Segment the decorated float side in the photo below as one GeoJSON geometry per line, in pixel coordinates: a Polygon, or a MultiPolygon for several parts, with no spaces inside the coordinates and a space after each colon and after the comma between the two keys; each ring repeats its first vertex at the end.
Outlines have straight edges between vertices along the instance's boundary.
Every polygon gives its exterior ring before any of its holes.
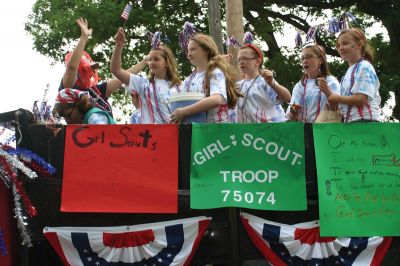
{"type": "Polygon", "coordinates": [[[307,265],[323,263],[327,265],[399,265],[399,160],[398,123],[384,123],[377,127],[368,123],[350,124],[304,124],[300,123],[228,125],[204,124],[182,125],[35,125],[31,112],[23,110],[1,114],[1,122],[12,122],[16,133],[1,150],[1,196],[3,200],[0,241],[2,265],[56,265],[267,265],[307,265]],[[14,141],[17,147],[10,145],[14,141]]]}

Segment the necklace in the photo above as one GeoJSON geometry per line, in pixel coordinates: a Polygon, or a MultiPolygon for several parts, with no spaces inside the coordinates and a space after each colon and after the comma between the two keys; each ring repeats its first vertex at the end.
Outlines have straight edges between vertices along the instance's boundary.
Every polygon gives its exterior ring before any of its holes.
{"type": "MultiPolygon", "coordinates": [[[[307,83],[308,79],[306,77],[303,84],[302,84],[304,88],[303,93],[301,100],[301,107],[302,105],[301,112],[301,120],[299,121],[306,122],[308,110],[306,104],[306,91],[307,83]]],[[[321,91],[319,88],[318,97],[317,108],[316,113],[314,119],[310,122],[314,122],[320,113],[321,107],[321,98],[322,96],[321,91]]]]}
{"type": "MultiPolygon", "coordinates": [[[[247,100],[248,96],[248,94],[250,90],[253,86],[256,81],[260,76],[261,75],[257,75],[248,88],[246,92],[242,103],[240,107],[238,103],[238,108],[240,109],[244,109],[243,108],[247,100]]],[[[242,88],[244,84],[247,81],[245,80],[244,80],[240,87],[240,91],[242,91],[242,88]]]]}
{"type": "MultiPolygon", "coordinates": [[[[355,73],[359,66],[359,65],[364,59],[365,58],[361,57],[356,64],[353,69],[351,74],[351,78],[349,92],[348,96],[352,95],[351,91],[353,86],[354,86],[355,80],[355,73]]],[[[349,118],[350,118],[351,110],[351,105],[348,105],[347,107],[347,111],[345,119],[344,117],[344,122],[348,122],[349,118]]],[[[341,82],[342,84],[343,80],[343,78],[341,82]]]]}
{"type": "MultiPolygon", "coordinates": [[[[190,87],[193,80],[197,73],[197,72],[198,71],[194,70],[189,77],[189,79],[187,83],[185,85],[186,92],[189,92],[190,91],[190,87]]],[[[200,91],[204,93],[206,86],[206,74],[204,74],[202,85],[202,91],[200,91]]],[[[178,89],[179,94],[181,92],[179,88],[178,89]]]]}
{"type": "Polygon", "coordinates": [[[157,89],[155,85],[155,81],[154,78],[151,82],[151,83],[153,87],[153,91],[155,104],[156,110],[159,115],[161,119],[162,123],[166,124],[168,123],[167,120],[164,116],[164,110],[162,110],[163,108],[161,104],[159,96],[157,92],[157,89]]]}
{"type": "MultiPolygon", "coordinates": [[[[102,110],[105,111],[111,115],[112,113],[112,109],[108,102],[103,99],[93,88],[88,88],[89,91],[93,97],[91,102],[95,104],[96,106],[97,107],[102,110]],[[99,104],[99,100],[101,103],[103,104],[99,104]]],[[[95,88],[98,90],[96,86],[95,88]]]]}

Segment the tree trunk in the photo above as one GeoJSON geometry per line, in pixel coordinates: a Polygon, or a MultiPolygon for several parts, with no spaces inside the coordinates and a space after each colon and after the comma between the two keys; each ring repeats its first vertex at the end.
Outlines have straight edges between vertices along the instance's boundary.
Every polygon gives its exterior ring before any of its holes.
{"type": "MultiPolygon", "coordinates": [[[[226,8],[227,30],[227,37],[232,36],[240,42],[243,38],[244,34],[243,27],[243,4],[242,0],[226,0],[225,5],[226,3],[226,8]]],[[[228,47],[228,53],[233,55],[233,63],[236,67],[238,66],[237,61],[237,57],[238,49],[233,47],[228,47]]]]}
{"type": "Polygon", "coordinates": [[[218,0],[208,0],[208,19],[210,34],[215,41],[219,50],[220,53],[224,53],[224,48],[222,36],[221,14],[220,11],[220,1],[218,0]]]}

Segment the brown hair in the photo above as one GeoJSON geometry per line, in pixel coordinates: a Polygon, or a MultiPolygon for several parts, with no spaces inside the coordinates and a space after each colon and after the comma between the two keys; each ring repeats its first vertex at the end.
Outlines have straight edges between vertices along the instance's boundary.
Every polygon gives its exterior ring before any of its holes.
{"type": "Polygon", "coordinates": [[[81,98],[74,103],[57,103],[54,105],[52,113],[54,117],[56,113],[57,115],[61,117],[65,117],[70,110],[72,111],[73,108],[77,108],[82,116],[82,119],[87,112],[94,107],[91,103],[88,96],[86,95],[81,97],[79,97],[81,98]]]}
{"type": "Polygon", "coordinates": [[[339,45],[338,41],[340,37],[341,36],[346,33],[349,33],[358,44],[361,45],[361,56],[365,58],[367,60],[372,63],[374,57],[374,53],[373,49],[369,44],[366,38],[365,34],[361,29],[357,28],[353,28],[349,29],[346,29],[341,31],[336,41],[336,49],[338,49],[339,45]]]}
{"type": "Polygon", "coordinates": [[[207,97],[210,96],[210,79],[213,78],[212,71],[216,68],[220,68],[225,76],[228,105],[230,108],[234,108],[236,105],[238,97],[242,97],[236,86],[236,75],[231,65],[230,65],[225,61],[223,56],[219,54],[217,46],[214,40],[209,36],[205,34],[197,34],[190,40],[195,42],[207,53],[208,57],[208,65],[205,76],[207,81],[205,90],[205,94],[207,97]]]}
{"type": "MultiPolygon", "coordinates": [[[[182,83],[178,75],[177,70],[177,64],[175,58],[171,49],[164,45],[160,45],[160,46],[150,49],[152,50],[159,51],[163,51],[162,55],[166,62],[167,70],[166,74],[166,78],[169,82],[170,81],[172,86],[178,86],[182,83]]],[[[154,78],[154,74],[150,74],[150,79],[153,80],[154,78]]]]}
{"type": "MultiPolygon", "coordinates": [[[[325,50],[322,46],[315,44],[311,44],[313,45],[308,45],[303,48],[302,50],[309,49],[316,55],[318,56],[318,58],[322,59],[322,63],[319,68],[319,73],[318,77],[322,77],[325,78],[329,75],[331,75],[326,58],[326,54],[325,50]]],[[[304,73],[302,78],[301,81],[303,84],[307,77],[308,76],[304,73]]]]}

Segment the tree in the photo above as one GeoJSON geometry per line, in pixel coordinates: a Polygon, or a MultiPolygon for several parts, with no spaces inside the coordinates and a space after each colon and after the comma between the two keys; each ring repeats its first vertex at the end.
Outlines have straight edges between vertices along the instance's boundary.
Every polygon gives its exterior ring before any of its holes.
{"type": "MultiPolygon", "coordinates": [[[[379,34],[371,40],[372,45],[376,48],[376,59],[374,63],[381,83],[380,93],[382,97],[382,105],[386,102],[389,96],[389,91],[394,92],[396,103],[400,102],[400,76],[398,72],[400,65],[400,32],[397,30],[400,26],[400,6],[399,1],[395,0],[388,1],[376,0],[322,0],[318,1],[308,0],[272,0],[266,1],[256,0],[254,1],[245,1],[244,8],[244,13],[248,23],[254,27],[254,31],[264,39],[269,46],[268,56],[273,62],[275,57],[281,58],[282,54],[282,49],[278,46],[273,34],[277,30],[282,30],[282,22],[287,23],[302,31],[307,32],[311,25],[308,23],[309,19],[317,17],[323,17],[326,10],[332,9],[337,14],[346,10],[349,10],[359,18],[359,25],[364,28],[372,23],[364,20],[374,20],[382,23],[388,32],[390,40],[388,44],[383,41],[382,34],[379,34]],[[254,18],[251,11],[257,11],[262,20],[254,18]],[[306,14],[305,18],[295,14],[306,14]],[[272,8],[279,5],[279,9],[272,8]]],[[[325,46],[328,54],[338,56],[332,41],[326,40],[320,40],[325,46]]],[[[400,120],[400,103],[393,110],[393,117],[400,120]]],[[[342,70],[339,72],[333,71],[335,75],[341,77],[344,69],[339,66],[334,64],[333,69],[342,70]]]]}
{"type": "MultiPolygon", "coordinates": [[[[400,67],[400,32],[396,30],[400,25],[400,8],[397,0],[388,1],[376,0],[319,0],[251,0],[243,1],[245,31],[251,30],[257,37],[258,41],[264,41],[268,46],[266,53],[268,60],[267,65],[275,70],[281,83],[290,88],[300,79],[301,71],[298,60],[298,50],[287,49],[278,43],[274,34],[278,32],[284,33],[284,25],[290,25],[306,33],[310,26],[309,22],[316,18],[327,18],[325,14],[327,10],[333,9],[333,15],[338,16],[347,9],[358,17],[358,26],[364,28],[371,25],[373,21],[381,22],[387,30],[390,40],[386,43],[380,34],[370,40],[376,49],[376,60],[374,64],[381,82],[381,88],[382,104],[386,102],[390,91],[394,92],[398,103],[400,99],[400,76],[397,72],[400,67]]],[[[119,0],[114,1],[106,0],[91,1],[69,0],[38,0],[35,4],[26,24],[26,30],[33,36],[35,49],[39,52],[52,58],[57,61],[61,61],[66,53],[71,47],[70,43],[79,37],[79,29],[75,25],[75,19],[82,16],[88,19],[90,24],[94,29],[93,39],[89,42],[87,49],[102,66],[102,76],[109,77],[108,63],[112,52],[113,44],[113,36],[118,26],[122,25],[120,15],[127,2],[119,0]]],[[[148,41],[145,35],[146,31],[163,31],[171,41],[170,46],[177,56],[182,76],[186,76],[190,71],[190,66],[178,46],[177,37],[185,21],[190,21],[202,32],[208,32],[207,19],[207,1],[191,0],[187,1],[169,0],[143,0],[133,2],[133,10],[125,26],[131,46],[124,50],[123,60],[125,68],[139,60],[149,51],[148,41]]],[[[334,47],[335,39],[322,34],[318,39],[327,49],[327,53],[333,56],[338,56],[334,47]]],[[[332,72],[339,77],[343,76],[346,67],[339,59],[331,64],[332,72]]],[[[400,120],[400,104],[394,108],[394,117],[400,120]]],[[[225,6],[221,0],[221,13],[223,19],[225,14],[225,6]]],[[[116,94],[114,103],[122,102],[122,96],[116,94]]],[[[294,42],[294,36],[288,36],[288,40],[294,42]]]]}

